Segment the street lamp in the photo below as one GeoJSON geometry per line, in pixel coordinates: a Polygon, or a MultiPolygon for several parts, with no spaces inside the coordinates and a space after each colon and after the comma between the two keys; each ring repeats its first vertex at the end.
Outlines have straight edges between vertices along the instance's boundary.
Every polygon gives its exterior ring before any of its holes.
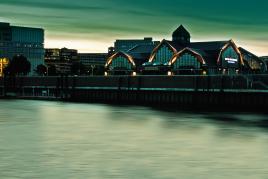
{"type": "Polygon", "coordinates": [[[95,65],[91,65],[91,75],[94,76],[94,70],[96,66],[95,65]]]}

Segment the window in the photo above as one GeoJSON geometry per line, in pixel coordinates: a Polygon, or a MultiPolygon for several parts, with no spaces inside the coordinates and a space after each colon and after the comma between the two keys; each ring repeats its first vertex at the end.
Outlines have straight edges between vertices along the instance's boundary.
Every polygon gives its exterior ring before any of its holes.
{"type": "Polygon", "coordinates": [[[112,60],[112,62],[110,66],[114,69],[117,68],[124,68],[130,70],[131,70],[132,66],[132,65],[126,57],[120,56],[112,60]]]}
{"type": "Polygon", "coordinates": [[[237,68],[239,64],[239,56],[232,46],[229,46],[228,48],[223,51],[221,60],[222,66],[228,68],[228,67],[237,68]]]}
{"type": "Polygon", "coordinates": [[[173,54],[172,50],[166,45],[163,45],[157,52],[155,58],[154,63],[164,64],[170,62],[168,61],[172,58],[173,54]]]}
{"type": "Polygon", "coordinates": [[[188,53],[184,53],[183,55],[179,57],[173,65],[173,69],[200,69],[201,65],[201,64],[196,57],[188,53]]]}

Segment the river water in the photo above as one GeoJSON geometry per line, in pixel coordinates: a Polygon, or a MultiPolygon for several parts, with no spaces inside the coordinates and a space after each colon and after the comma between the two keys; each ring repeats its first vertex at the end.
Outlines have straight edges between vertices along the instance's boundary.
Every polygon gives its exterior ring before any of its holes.
{"type": "Polygon", "coordinates": [[[251,179],[262,178],[268,178],[268,130],[267,126],[268,116],[263,114],[210,112],[202,112],[162,111],[145,107],[123,106],[115,106],[96,104],[81,104],[57,102],[12,100],[0,100],[0,178],[23,178],[27,179],[34,178],[76,179],[97,178],[154,178],[187,178],[191,179],[200,178],[230,178],[247,178],[251,179]]]}

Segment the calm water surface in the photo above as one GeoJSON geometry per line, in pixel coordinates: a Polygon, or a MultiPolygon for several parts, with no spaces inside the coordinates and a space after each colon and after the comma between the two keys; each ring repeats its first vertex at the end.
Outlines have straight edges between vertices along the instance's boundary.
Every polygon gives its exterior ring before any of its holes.
{"type": "Polygon", "coordinates": [[[200,178],[244,178],[254,179],[259,178],[268,178],[268,130],[267,126],[268,116],[259,114],[233,113],[170,112],[165,112],[143,107],[114,106],[93,104],[79,104],[55,102],[31,101],[18,100],[10,101],[0,100],[0,178],[56,178],[54,179],[117,178],[187,178],[191,179],[200,178]]]}

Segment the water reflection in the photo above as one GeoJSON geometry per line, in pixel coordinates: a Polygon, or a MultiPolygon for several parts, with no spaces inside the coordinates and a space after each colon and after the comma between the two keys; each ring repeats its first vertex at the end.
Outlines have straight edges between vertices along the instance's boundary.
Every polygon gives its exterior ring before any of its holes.
{"type": "Polygon", "coordinates": [[[166,111],[155,110],[147,107],[139,107],[63,103],[59,102],[22,101],[0,101],[0,160],[0,178],[228,178],[265,178],[268,173],[268,158],[266,154],[268,147],[268,135],[266,126],[267,116],[263,114],[203,112],[166,111]]]}

